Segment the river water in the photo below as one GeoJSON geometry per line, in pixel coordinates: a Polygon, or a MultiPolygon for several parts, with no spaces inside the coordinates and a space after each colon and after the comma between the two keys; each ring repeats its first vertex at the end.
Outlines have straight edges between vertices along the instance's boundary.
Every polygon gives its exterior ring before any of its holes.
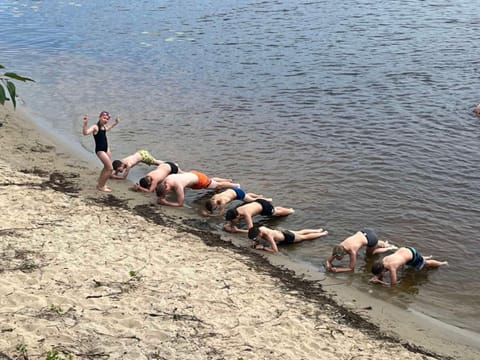
{"type": "MultiPolygon", "coordinates": [[[[296,213],[271,225],[293,229],[323,227],[329,230],[330,236],[282,250],[291,260],[306,263],[324,272],[322,263],[336,243],[363,227],[374,227],[380,237],[399,245],[415,245],[422,253],[450,261],[449,267],[427,272],[406,271],[396,290],[368,286],[369,271],[361,254],[351,285],[359,290],[372,289],[375,295],[397,305],[419,309],[429,316],[464,329],[480,332],[480,248],[478,244],[480,205],[477,197],[480,190],[480,120],[472,112],[479,99],[478,84],[480,59],[478,2],[462,0],[391,1],[347,0],[342,2],[265,0],[261,1],[134,1],[127,0],[71,1],[0,1],[0,61],[7,69],[35,79],[35,84],[17,84],[19,92],[39,123],[55,132],[59,138],[92,154],[93,138],[81,136],[81,117],[88,112],[92,124],[102,109],[121,117],[121,124],[108,134],[113,157],[119,159],[144,147],[160,159],[177,161],[183,169],[199,169],[210,175],[232,177],[247,190],[275,198],[274,204],[295,207],[296,213]]],[[[146,168],[135,168],[131,180],[137,180],[146,168]]],[[[188,197],[189,206],[196,207],[196,194],[188,197]]]]}

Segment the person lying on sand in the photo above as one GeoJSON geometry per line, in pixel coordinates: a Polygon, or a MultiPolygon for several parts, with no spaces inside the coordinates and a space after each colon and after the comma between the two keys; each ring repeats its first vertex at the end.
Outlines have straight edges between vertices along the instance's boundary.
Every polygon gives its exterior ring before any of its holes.
{"type": "Polygon", "coordinates": [[[278,252],[278,246],[282,246],[301,242],[307,240],[312,240],[328,234],[328,231],[321,229],[304,229],[296,231],[286,230],[277,230],[271,229],[265,226],[253,226],[248,231],[248,236],[253,242],[252,248],[259,250],[263,250],[271,252],[278,252]],[[260,243],[262,239],[268,242],[270,246],[266,246],[260,243]]]}

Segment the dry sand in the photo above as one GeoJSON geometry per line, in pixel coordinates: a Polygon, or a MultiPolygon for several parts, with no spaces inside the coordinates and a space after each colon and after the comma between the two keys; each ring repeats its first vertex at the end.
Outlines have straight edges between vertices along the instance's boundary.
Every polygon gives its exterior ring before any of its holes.
{"type": "Polygon", "coordinates": [[[211,233],[191,230],[157,206],[153,206],[139,194],[115,191],[113,195],[93,191],[99,169],[72,157],[45,138],[17,112],[0,107],[0,144],[2,151],[0,162],[0,359],[43,359],[57,351],[62,359],[69,354],[74,358],[99,359],[286,359],[445,359],[449,358],[381,333],[378,328],[351,311],[337,305],[323,292],[319,283],[302,280],[289,271],[276,268],[256,253],[224,241],[211,233]],[[129,197],[138,197],[138,206],[124,200],[129,197]]]}

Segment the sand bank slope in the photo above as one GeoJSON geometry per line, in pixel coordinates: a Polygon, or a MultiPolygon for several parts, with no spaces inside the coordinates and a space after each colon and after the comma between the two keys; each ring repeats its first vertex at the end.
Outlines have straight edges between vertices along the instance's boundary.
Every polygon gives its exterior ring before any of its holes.
{"type": "Polygon", "coordinates": [[[6,155],[0,161],[0,331],[0,351],[5,357],[15,358],[44,359],[47,353],[54,350],[79,358],[142,359],[325,359],[333,357],[340,359],[427,359],[432,357],[412,351],[397,343],[351,326],[328,302],[314,301],[286,288],[279,279],[261,268],[253,259],[228,247],[207,245],[201,236],[157,224],[125,208],[107,205],[113,200],[109,195],[85,192],[82,188],[84,180],[94,183],[96,172],[77,172],[77,168],[59,167],[60,155],[55,147],[37,137],[31,128],[20,127],[17,119],[0,107],[0,121],[9,121],[0,128],[0,145],[6,155]]]}

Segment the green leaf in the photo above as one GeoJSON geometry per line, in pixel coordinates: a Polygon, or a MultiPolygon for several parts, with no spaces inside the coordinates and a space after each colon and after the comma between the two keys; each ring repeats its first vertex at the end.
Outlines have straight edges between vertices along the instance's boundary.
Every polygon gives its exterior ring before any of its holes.
{"type": "Polygon", "coordinates": [[[4,66],[0,64],[0,69],[4,68],[4,66]]]}
{"type": "Polygon", "coordinates": [[[11,100],[15,110],[16,106],[16,89],[14,83],[7,81],[7,82],[6,86],[8,91],[10,95],[11,100]]]}
{"type": "Polygon", "coordinates": [[[21,81],[30,81],[34,82],[34,80],[30,78],[24,77],[12,72],[8,72],[4,73],[4,76],[21,81]]]}
{"type": "Polygon", "coordinates": [[[0,104],[3,105],[4,105],[6,99],[6,95],[4,87],[0,84],[0,104]]]}

